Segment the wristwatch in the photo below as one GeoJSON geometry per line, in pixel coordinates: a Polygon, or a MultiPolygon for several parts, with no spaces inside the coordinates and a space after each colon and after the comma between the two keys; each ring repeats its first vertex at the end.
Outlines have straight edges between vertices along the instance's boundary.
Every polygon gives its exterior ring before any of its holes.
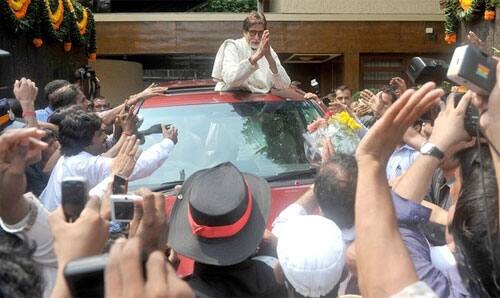
{"type": "Polygon", "coordinates": [[[442,160],[444,157],[444,153],[434,144],[429,142],[425,142],[421,147],[420,149],[420,153],[423,155],[429,155],[435,157],[439,160],[442,160]]]}

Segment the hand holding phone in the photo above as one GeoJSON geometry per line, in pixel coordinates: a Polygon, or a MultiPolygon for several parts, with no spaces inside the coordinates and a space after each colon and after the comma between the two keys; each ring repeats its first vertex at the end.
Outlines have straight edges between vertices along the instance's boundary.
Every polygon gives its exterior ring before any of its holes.
{"type": "Polygon", "coordinates": [[[128,182],[127,178],[124,177],[119,175],[115,175],[113,180],[112,187],[112,194],[126,194],[128,190],[128,182]]]}
{"type": "Polygon", "coordinates": [[[62,202],[62,206],[67,222],[73,222],[79,217],[87,202],[88,198],[88,183],[86,178],[82,177],[67,177],[62,180],[61,186],[62,202]]]}

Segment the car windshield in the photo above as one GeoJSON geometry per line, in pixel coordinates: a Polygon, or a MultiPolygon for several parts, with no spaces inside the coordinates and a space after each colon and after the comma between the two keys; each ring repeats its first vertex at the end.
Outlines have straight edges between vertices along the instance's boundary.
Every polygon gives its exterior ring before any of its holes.
{"type": "MultiPolygon", "coordinates": [[[[178,141],[167,161],[150,176],[130,183],[130,188],[147,187],[154,188],[177,181],[183,181],[196,171],[205,168],[211,167],[223,162],[230,161],[242,171],[265,177],[279,176],[291,172],[309,170],[311,166],[306,157],[303,133],[306,133],[307,124],[321,116],[313,104],[307,101],[280,101],[278,102],[252,102],[208,104],[147,108],[142,109],[141,114],[144,120],[139,131],[143,131],[159,123],[174,125],[178,130],[178,141]]],[[[145,142],[142,147],[143,151],[162,140],[161,132],[144,136],[145,142]]]]}

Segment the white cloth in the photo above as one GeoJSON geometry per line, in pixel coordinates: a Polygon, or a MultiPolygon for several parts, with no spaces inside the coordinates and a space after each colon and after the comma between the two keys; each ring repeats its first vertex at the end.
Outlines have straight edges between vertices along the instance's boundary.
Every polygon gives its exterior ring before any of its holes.
{"type": "Polygon", "coordinates": [[[429,286],[425,283],[421,281],[419,281],[415,283],[408,286],[401,291],[389,297],[392,298],[436,298],[438,297],[429,286]]]}
{"type": "Polygon", "coordinates": [[[451,251],[447,245],[443,245],[445,246],[431,246],[430,248],[431,260],[433,265],[440,270],[444,272],[452,267],[456,267],[456,260],[453,255],[451,251]]]}
{"type": "Polygon", "coordinates": [[[214,91],[224,91],[238,88],[247,90],[253,93],[268,93],[272,88],[281,89],[289,88],[291,81],[286,71],[281,64],[277,55],[271,47],[271,55],[276,63],[278,74],[273,74],[265,57],[258,60],[255,66],[250,63],[249,59],[255,51],[248,44],[245,38],[241,38],[236,40],[229,39],[223,42],[219,49],[215,59],[212,73],[212,77],[218,82],[214,91]]]}
{"type": "Polygon", "coordinates": [[[57,275],[57,260],[53,250],[53,236],[48,221],[48,212],[36,198],[30,201],[37,210],[36,218],[32,226],[28,227],[30,213],[28,215],[17,223],[12,225],[6,225],[0,217],[0,225],[4,230],[12,233],[31,244],[37,245],[33,255],[33,260],[37,263],[41,265],[44,282],[44,292],[43,297],[49,297],[55,284],[55,282],[57,275]]]}
{"type": "Polygon", "coordinates": [[[316,215],[293,216],[283,229],[277,244],[277,253],[279,262],[287,279],[297,292],[306,297],[319,297],[330,293],[340,280],[343,271],[345,260],[345,244],[342,238],[342,233],[336,224],[332,221],[324,217],[316,215]]]}
{"type": "MultiPolygon", "coordinates": [[[[292,203],[279,214],[276,218],[272,224],[272,232],[278,239],[282,233],[283,229],[285,228],[287,223],[294,217],[299,216],[308,215],[308,214],[305,208],[299,204],[295,203],[292,203]]],[[[345,229],[341,229],[342,233],[342,237],[346,245],[354,241],[355,239],[355,232],[354,227],[345,229]]]]}
{"type": "MultiPolygon", "coordinates": [[[[52,211],[58,207],[61,203],[61,183],[64,177],[78,176],[82,176],[88,179],[89,189],[93,188],[100,183],[111,174],[111,166],[112,158],[92,155],[82,150],[79,154],[69,157],[61,157],[52,171],[48,184],[40,196],[40,198],[47,210],[52,211]]],[[[162,165],[169,155],[175,144],[169,139],[163,139],[160,143],[153,145],[141,154],[129,179],[134,180],[149,176],[162,165]]]]}

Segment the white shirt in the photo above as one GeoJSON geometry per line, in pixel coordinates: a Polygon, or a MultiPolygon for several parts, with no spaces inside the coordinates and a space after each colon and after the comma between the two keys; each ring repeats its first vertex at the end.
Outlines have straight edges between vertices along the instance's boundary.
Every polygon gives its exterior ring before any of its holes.
{"type": "Polygon", "coordinates": [[[32,208],[36,208],[36,218],[30,227],[29,223],[31,215],[31,213],[14,225],[8,225],[0,219],[0,225],[4,230],[17,236],[31,244],[32,242],[36,247],[33,256],[33,260],[37,263],[41,265],[44,283],[44,290],[43,297],[49,297],[55,284],[55,282],[57,275],[57,260],[53,250],[53,236],[48,221],[48,212],[37,199],[33,195],[33,199],[31,200],[32,208]]]}
{"type": "Polygon", "coordinates": [[[268,93],[272,88],[281,89],[289,88],[291,81],[286,71],[281,64],[277,55],[271,47],[271,55],[276,63],[278,74],[273,74],[269,67],[267,59],[263,57],[257,61],[255,66],[250,63],[249,58],[256,52],[248,44],[245,38],[236,40],[226,40],[220,47],[215,60],[212,76],[218,82],[214,91],[224,91],[238,88],[247,90],[253,93],[268,93]]]}
{"type": "MultiPolygon", "coordinates": [[[[274,221],[272,225],[272,232],[278,239],[286,225],[292,217],[299,216],[308,215],[307,210],[301,205],[296,203],[292,203],[286,208],[282,211],[274,221]]],[[[349,244],[355,240],[355,236],[354,227],[345,229],[341,229],[342,233],[342,237],[344,241],[344,243],[349,244]]]]}
{"type": "MultiPolygon", "coordinates": [[[[111,166],[112,158],[92,155],[84,151],[76,155],[68,157],[61,157],[55,166],[52,172],[46,187],[40,196],[40,198],[47,210],[52,211],[58,207],[61,203],[61,183],[64,177],[78,176],[82,176],[88,179],[89,189],[93,188],[100,183],[107,177],[111,175],[111,166]]],[[[162,165],[169,155],[175,144],[169,139],[163,139],[160,143],[153,145],[144,152],[140,156],[129,179],[134,180],[149,176],[162,165]]]]}

